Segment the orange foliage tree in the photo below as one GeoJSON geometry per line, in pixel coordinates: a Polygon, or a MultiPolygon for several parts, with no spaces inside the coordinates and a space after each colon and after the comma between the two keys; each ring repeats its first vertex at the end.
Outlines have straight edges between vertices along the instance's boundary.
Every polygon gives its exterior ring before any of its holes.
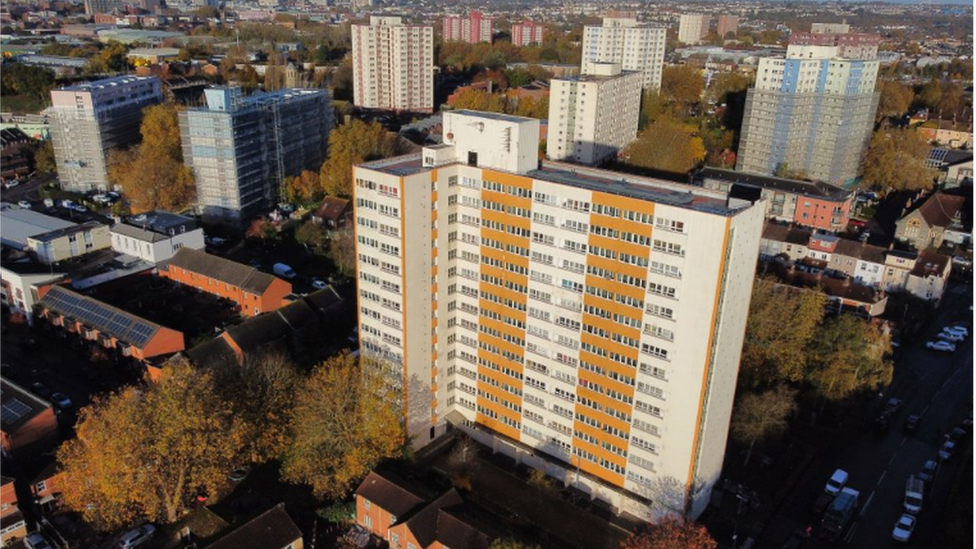
{"type": "Polygon", "coordinates": [[[633,534],[621,544],[621,549],[715,549],[717,544],[705,527],[693,521],[674,516],[664,517],[657,525],[651,525],[633,534]]]}

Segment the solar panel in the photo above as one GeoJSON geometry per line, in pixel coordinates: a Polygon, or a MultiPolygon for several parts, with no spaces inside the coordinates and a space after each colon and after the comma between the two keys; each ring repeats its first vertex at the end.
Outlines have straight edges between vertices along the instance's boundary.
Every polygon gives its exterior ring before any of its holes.
{"type": "Polygon", "coordinates": [[[42,300],[43,305],[57,311],[63,315],[75,317],[82,322],[90,325],[99,331],[113,336],[122,341],[130,343],[138,347],[144,347],[156,332],[157,326],[115,309],[91,298],[81,296],[61,287],[54,287],[42,300]]]}
{"type": "Polygon", "coordinates": [[[14,423],[33,409],[30,406],[17,399],[12,399],[2,405],[3,415],[3,422],[9,424],[14,423]]]}

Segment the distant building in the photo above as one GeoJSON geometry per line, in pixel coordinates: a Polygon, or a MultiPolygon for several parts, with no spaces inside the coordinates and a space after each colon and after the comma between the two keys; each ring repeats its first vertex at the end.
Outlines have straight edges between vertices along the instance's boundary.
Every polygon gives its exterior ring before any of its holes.
{"type": "Polygon", "coordinates": [[[638,72],[623,72],[619,63],[594,63],[588,62],[583,65],[584,75],[566,79],[553,79],[550,83],[549,122],[549,136],[547,140],[547,156],[553,160],[569,160],[581,164],[594,165],[613,157],[636,138],[640,110],[642,74],[638,72]]]}
{"type": "Polygon", "coordinates": [[[801,174],[807,178],[835,184],[849,183],[859,175],[862,157],[872,133],[880,94],[875,88],[879,64],[877,60],[848,59],[838,56],[840,46],[815,46],[790,44],[786,57],[763,58],[758,65],[755,87],[749,90],[746,101],[736,170],[763,175],[772,175],[783,172],[801,174]]]}
{"type": "Polygon", "coordinates": [[[846,34],[850,33],[850,25],[845,23],[811,23],[811,34],[846,34]]]}
{"type": "Polygon", "coordinates": [[[313,222],[319,223],[330,230],[337,230],[345,228],[351,220],[352,210],[352,204],[349,200],[337,197],[327,196],[322,202],[312,215],[313,222]]]}
{"type": "Polygon", "coordinates": [[[939,248],[945,239],[947,231],[961,230],[964,218],[966,198],[962,196],[952,195],[940,192],[936,192],[916,206],[896,222],[895,239],[908,244],[918,250],[923,250],[929,248],[939,248]]]}
{"type": "Polygon", "coordinates": [[[188,109],[180,113],[181,137],[185,161],[193,170],[196,181],[198,207],[205,220],[236,225],[253,216],[269,209],[281,199],[281,185],[286,177],[299,175],[303,170],[317,170],[325,159],[329,135],[333,125],[332,102],[327,90],[287,89],[244,97],[240,88],[212,88],[204,91],[207,107],[188,109]]]}
{"type": "Polygon", "coordinates": [[[428,26],[404,25],[401,17],[381,16],[371,16],[369,25],[351,25],[354,104],[362,108],[404,111],[432,112],[434,107],[433,88],[433,28],[428,26]]]}
{"type": "Polygon", "coordinates": [[[878,50],[881,40],[880,34],[826,34],[804,33],[800,32],[791,34],[789,43],[793,57],[812,59],[827,57],[837,57],[849,59],[870,60],[877,59],[878,50]]]}
{"type": "Polygon", "coordinates": [[[160,6],[159,0],[84,0],[85,12],[87,16],[92,16],[96,14],[109,13],[115,11],[122,11],[124,7],[130,6],[142,9],[151,12],[160,6]]]}
{"type": "Polygon", "coordinates": [[[156,64],[177,59],[180,54],[180,48],[137,48],[130,50],[127,54],[127,58],[134,61],[141,61],[150,64],[156,64]]]}
{"type": "Polygon", "coordinates": [[[482,81],[473,83],[469,85],[457,87],[451,94],[449,94],[446,100],[447,105],[453,106],[462,93],[466,91],[473,90],[481,91],[491,94],[493,91],[493,80],[487,79],[482,81]]]}
{"type": "Polygon", "coordinates": [[[926,166],[938,170],[940,174],[939,178],[945,189],[949,189],[964,186],[972,186],[973,180],[973,152],[942,148],[933,148],[926,160],[926,166]]]}
{"type": "Polygon", "coordinates": [[[678,41],[688,45],[696,45],[702,42],[702,40],[708,33],[710,22],[710,16],[706,14],[681,14],[679,22],[678,41]]]}
{"type": "Polygon", "coordinates": [[[141,140],[140,127],[144,108],[162,102],[163,98],[160,80],[154,77],[119,76],[52,90],[52,135],[59,179],[63,189],[73,191],[105,190],[109,188],[106,158],[109,149],[132,146],[141,140]]]}
{"type": "Polygon", "coordinates": [[[0,129],[0,179],[7,181],[20,178],[27,175],[31,172],[30,151],[33,140],[23,131],[17,128],[0,129]]]}
{"type": "Polygon", "coordinates": [[[448,16],[443,19],[443,41],[460,41],[473,44],[481,42],[493,42],[492,30],[493,18],[484,16],[481,11],[471,11],[468,16],[448,16]]]}
{"type": "Polygon", "coordinates": [[[303,549],[304,545],[302,532],[284,509],[284,504],[278,504],[225,535],[221,536],[218,540],[206,546],[206,549],[303,549]]]}
{"type": "Polygon", "coordinates": [[[205,248],[205,236],[202,228],[197,226],[196,219],[164,211],[152,211],[125,218],[112,226],[111,231],[112,248],[115,252],[132,256],[156,264],[167,261],[180,249],[186,247],[192,249],[201,250],[205,248]]]}
{"type": "Polygon", "coordinates": [[[953,120],[931,119],[921,123],[918,127],[919,134],[929,142],[936,145],[960,149],[971,149],[973,144],[973,128],[971,120],[960,122],[953,120]]]}
{"type": "Polygon", "coordinates": [[[739,22],[739,17],[732,15],[721,15],[718,17],[717,28],[717,33],[719,37],[724,39],[728,33],[737,33],[739,22]]]}
{"type": "Polygon", "coordinates": [[[284,298],[292,293],[292,285],[288,282],[250,266],[238,263],[198,250],[182,247],[160,271],[161,275],[180,284],[236,302],[243,316],[255,316],[278,309],[285,303],[284,298]]]}
{"type": "Polygon", "coordinates": [[[766,217],[780,221],[789,222],[808,227],[835,232],[846,230],[850,217],[850,212],[854,197],[853,192],[821,182],[811,182],[768,176],[762,176],[718,168],[706,167],[696,172],[693,182],[706,188],[724,192],[728,192],[734,184],[761,189],[766,206],[766,217]]]}
{"type": "Polygon", "coordinates": [[[582,65],[589,63],[620,63],[623,71],[634,71],[642,73],[642,86],[646,89],[660,89],[666,41],[666,29],[662,26],[639,24],[635,18],[617,18],[605,17],[601,26],[585,26],[583,32],[582,65]]]}
{"type": "Polygon", "coordinates": [[[513,45],[523,47],[535,44],[541,44],[544,39],[545,29],[544,25],[528,20],[518,23],[513,23],[511,30],[511,40],[513,45]]]}
{"type": "Polygon", "coordinates": [[[38,261],[48,265],[110,247],[109,228],[100,222],[94,221],[78,224],[29,210],[5,205],[0,211],[0,242],[4,246],[15,250],[34,254],[38,261]]]}
{"type": "Polygon", "coordinates": [[[6,379],[2,379],[0,395],[2,402],[2,419],[0,419],[0,446],[4,455],[23,460],[36,459],[44,452],[55,448],[60,441],[60,436],[54,410],[49,402],[36,396],[24,388],[6,379]]]}

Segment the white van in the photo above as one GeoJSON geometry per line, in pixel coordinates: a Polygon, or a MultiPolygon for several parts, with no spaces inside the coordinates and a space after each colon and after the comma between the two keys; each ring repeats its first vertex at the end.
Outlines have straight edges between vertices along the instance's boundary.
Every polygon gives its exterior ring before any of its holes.
{"type": "Polygon", "coordinates": [[[291,267],[286,264],[282,263],[276,263],[273,267],[273,273],[276,275],[289,280],[293,279],[298,275],[291,267]]]}

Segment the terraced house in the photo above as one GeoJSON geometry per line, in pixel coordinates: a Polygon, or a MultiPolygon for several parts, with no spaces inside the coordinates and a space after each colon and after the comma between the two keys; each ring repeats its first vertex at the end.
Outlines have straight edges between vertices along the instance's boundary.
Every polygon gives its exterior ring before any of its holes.
{"type": "Polygon", "coordinates": [[[531,119],[464,110],[444,113],[444,142],[415,154],[354,166],[361,352],[381,361],[401,385],[408,431],[422,447],[453,425],[485,444],[636,515],[648,513],[648,490],[658,481],[671,480],[682,489],[679,498],[694,516],[702,511],[720,474],[763,218],[763,206],[703,189],[560,163],[538,161],[539,121],[531,119]]]}

